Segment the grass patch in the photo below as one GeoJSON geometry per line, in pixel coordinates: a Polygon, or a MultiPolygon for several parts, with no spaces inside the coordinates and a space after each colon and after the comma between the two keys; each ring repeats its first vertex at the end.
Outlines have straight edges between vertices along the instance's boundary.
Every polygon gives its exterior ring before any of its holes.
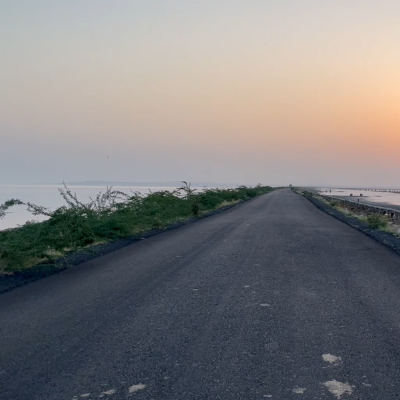
{"type": "Polygon", "coordinates": [[[200,217],[213,210],[249,199],[272,191],[272,187],[259,185],[255,187],[242,186],[232,189],[206,189],[199,191],[192,189],[190,184],[183,182],[183,186],[173,191],[164,191],[152,192],[147,195],[136,193],[128,194],[108,188],[86,203],[81,202],[73,192],[65,185],[59,191],[65,202],[65,205],[53,211],[31,203],[24,203],[16,199],[10,200],[0,206],[0,218],[5,218],[8,209],[16,205],[25,204],[32,215],[44,215],[49,218],[43,222],[29,222],[17,228],[0,231],[0,273],[7,274],[28,269],[37,264],[56,265],[56,260],[68,254],[101,243],[106,243],[118,239],[133,237],[143,232],[153,229],[162,229],[175,222],[186,220],[194,216],[200,217]]]}

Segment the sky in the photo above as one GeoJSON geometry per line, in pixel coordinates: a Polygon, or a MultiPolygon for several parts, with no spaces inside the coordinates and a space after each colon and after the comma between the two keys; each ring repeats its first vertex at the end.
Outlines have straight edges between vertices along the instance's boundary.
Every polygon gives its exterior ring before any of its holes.
{"type": "Polygon", "coordinates": [[[278,0],[141,0],[11,0],[0,0],[0,184],[20,184],[84,180],[163,181],[178,180],[281,185],[358,185],[400,187],[400,0],[278,0]]]}

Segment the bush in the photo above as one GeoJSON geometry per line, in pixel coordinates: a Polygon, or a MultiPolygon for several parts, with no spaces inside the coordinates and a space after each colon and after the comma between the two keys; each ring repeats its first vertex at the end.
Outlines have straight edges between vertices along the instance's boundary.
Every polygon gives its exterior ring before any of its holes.
{"type": "MultiPolygon", "coordinates": [[[[259,185],[255,187],[241,186],[235,189],[205,189],[199,192],[192,188],[186,181],[183,186],[171,192],[165,191],[153,192],[145,196],[135,193],[129,195],[109,188],[86,203],[82,203],[67,186],[59,190],[66,204],[54,211],[26,202],[27,209],[34,215],[45,215],[49,219],[40,223],[28,223],[18,228],[0,231],[0,272],[9,272],[24,269],[39,263],[50,263],[64,255],[98,243],[102,243],[121,238],[133,237],[141,232],[155,228],[160,229],[176,221],[189,218],[217,208],[225,204],[245,200],[271,191],[272,187],[259,185]]],[[[5,217],[8,210],[11,206],[25,204],[13,198],[0,206],[0,219],[5,217]]]]}
{"type": "Polygon", "coordinates": [[[339,207],[340,203],[337,201],[332,200],[332,201],[329,202],[329,205],[334,208],[335,208],[335,209],[339,207]]]}
{"type": "Polygon", "coordinates": [[[387,228],[388,224],[388,221],[386,216],[379,214],[372,214],[367,217],[367,222],[370,227],[374,229],[383,229],[387,228]]]}

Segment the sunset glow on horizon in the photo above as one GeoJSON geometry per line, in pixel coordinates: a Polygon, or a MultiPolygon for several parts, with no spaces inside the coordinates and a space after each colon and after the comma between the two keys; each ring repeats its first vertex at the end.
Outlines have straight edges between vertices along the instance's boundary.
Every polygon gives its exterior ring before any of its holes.
{"type": "Polygon", "coordinates": [[[355,184],[399,187],[400,156],[400,2],[387,0],[382,2],[354,0],[329,2],[284,0],[280,1],[155,1],[29,1],[25,0],[0,5],[0,47],[3,55],[0,70],[2,85],[0,97],[0,132],[1,136],[0,183],[22,183],[70,180],[106,179],[139,181],[184,179],[247,183],[328,185],[355,184]],[[106,165],[104,157],[110,154],[110,162],[106,165]]]}

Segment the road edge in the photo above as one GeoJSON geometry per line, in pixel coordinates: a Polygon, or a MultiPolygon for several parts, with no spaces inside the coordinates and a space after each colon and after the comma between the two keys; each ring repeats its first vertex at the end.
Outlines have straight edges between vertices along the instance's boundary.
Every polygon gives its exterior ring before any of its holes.
{"type": "Polygon", "coordinates": [[[43,264],[31,267],[30,269],[22,272],[16,272],[12,275],[0,275],[0,295],[29,283],[61,272],[67,269],[76,267],[84,263],[134,244],[141,241],[166,232],[197,222],[209,217],[219,214],[251,201],[261,196],[271,194],[275,189],[270,192],[233,204],[228,205],[209,212],[200,217],[191,217],[183,221],[174,222],[163,228],[157,229],[153,229],[139,233],[133,237],[123,239],[119,239],[106,243],[93,246],[87,249],[76,252],[56,260],[55,263],[43,264]]]}
{"type": "Polygon", "coordinates": [[[319,209],[329,215],[359,231],[395,252],[396,254],[400,255],[400,239],[393,235],[387,232],[371,228],[368,225],[356,218],[347,216],[329,205],[313,197],[303,196],[313,204],[319,209]]]}

